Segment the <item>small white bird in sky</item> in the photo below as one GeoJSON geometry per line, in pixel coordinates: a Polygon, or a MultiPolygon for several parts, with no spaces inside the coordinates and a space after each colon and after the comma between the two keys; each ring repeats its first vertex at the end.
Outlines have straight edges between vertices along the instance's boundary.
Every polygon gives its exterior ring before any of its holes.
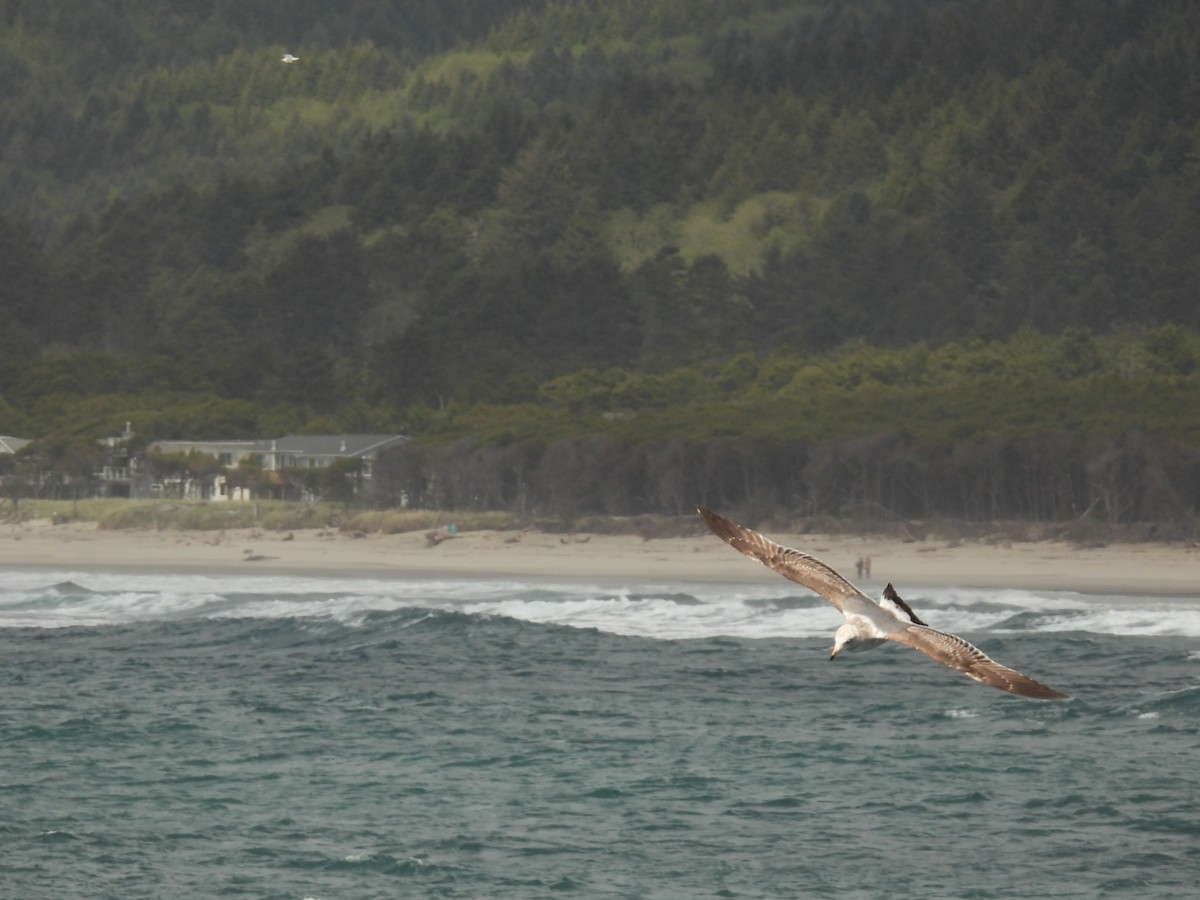
{"type": "Polygon", "coordinates": [[[791,580],[821,595],[843,614],[846,621],[837,629],[831,660],[844,650],[865,650],[891,641],[909,646],[981,683],[1018,695],[1038,699],[1064,699],[1066,695],[993,660],[961,637],[934,629],[924,624],[888,583],[880,602],[870,599],[830,567],[808,554],[779,545],[757,532],[729,520],[705,508],[699,508],[699,512],[714,533],[742,553],[791,580]]]}
{"type": "Polygon", "coordinates": [[[281,58],[282,63],[293,63],[299,60],[299,57],[295,56],[290,53],[285,53],[281,58]]]}

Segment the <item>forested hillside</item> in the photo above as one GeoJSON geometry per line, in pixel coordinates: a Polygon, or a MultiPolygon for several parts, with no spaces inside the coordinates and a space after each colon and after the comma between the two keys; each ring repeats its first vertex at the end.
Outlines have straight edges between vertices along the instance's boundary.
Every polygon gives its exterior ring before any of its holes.
{"type": "MultiPolygon", "coordinates": [[[[1187,0],[811,0],[508,0],[170,3],[132,0],[116,5],[0,0],[0,187],[0,434],[113,433],[128,419],[144,436],[245,437],[308,429],[403,429],[436,436],[533,408],[531,441],[592,433],[592,415],[626,423],[620,442],[713,439],[697,422],[694,390],[651,421],[627,392],[571,408],[555,399],[597,374],[625,385],[714,377],[739,366],[801,373],[833,367],[842,347],[992,349],[1051,339],[1019,396],[1058,398],[1096,434],[1148,427],[1170,441],[1191,441],[1200,387],[1192,349],[1200,320],[1200,7],[1187,0]],[[1177,348],[1168,410],[1113,419],[1103,390],[1065,389],[1055,367],[1063,334],[1081,347],[1130,348],[1156,359],[1164,340],[1177,348]]],[[[945,440],[943,420],[906,392],[904,430],[918,442],[945,440]]],[[[989,420],[989,434],[1024,435],[1030,417],[1010,403],[989,420]]],[[[762,436],[759,413],[729,419],[721,439],[762,436]]],[[[1162,372],[1132,365],[1112,376],[1145,391],[1162,372]]],[[[862,420],[848,418],[822,440],[861,436],[862,420]]],[[[837,395],[811,377],[806,387],[836,404],[837,395]]]]}

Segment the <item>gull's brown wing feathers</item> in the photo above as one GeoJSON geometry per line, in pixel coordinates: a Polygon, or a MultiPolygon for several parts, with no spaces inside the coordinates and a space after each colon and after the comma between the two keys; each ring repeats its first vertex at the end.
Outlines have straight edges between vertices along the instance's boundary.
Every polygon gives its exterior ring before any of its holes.
{"type": "Polygon", "coordinates": [[[920,625],[914,625],[887,635],[889,639],[921,651],[931,658],[982,683],[1014,694],[1037,699],[1064,699],[1068,696],[993,660],[972,644],[958,636],[920,625]]]}
{"type": "Polygon", "coordinates": [[[821,595],[840,611],[849,597],[863,597],[873,604],[868,598],[833,569],[811,555],[777,544],[757,532],[733,522],[702,506],[697,510],[715,534],[740,552],[793,581],[821,595]]]}

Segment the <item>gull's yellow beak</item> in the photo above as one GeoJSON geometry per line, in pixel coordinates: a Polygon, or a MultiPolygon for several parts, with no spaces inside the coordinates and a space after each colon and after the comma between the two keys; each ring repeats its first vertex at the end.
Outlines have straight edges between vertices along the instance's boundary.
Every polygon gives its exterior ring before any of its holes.
{"type": "Polygon", "coordinates": [[[840,649],[835,647],[831,653],[830,658],[830,662],[837,658],[840,649]]]}

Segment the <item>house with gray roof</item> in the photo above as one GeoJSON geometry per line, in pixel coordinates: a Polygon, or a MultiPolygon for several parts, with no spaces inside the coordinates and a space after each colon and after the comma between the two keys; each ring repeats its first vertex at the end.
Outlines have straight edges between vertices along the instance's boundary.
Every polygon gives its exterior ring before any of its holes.
{"type": "MultiPolygon", "coordinates": [[[[404,443],[409,439],[405,435],[348,433],[331,435],[291,435],[269,440],[185,441],[156,441],[147,448],[153,453],[185,456],[191,453],[202,453],[214,457],[227,471],[254,460],[266,476],[256,489],[234,484],[235,479],[218,474],[209,486],[196,479],[177,477],[170,484],[160,480],[156,494],[220,500],[229,499],[285,499],[294,494],[280,474],[285,470],[318,470],[328,468],[340,460],[360,460],[358,476],[365,485],[369,483],[374,462],[381,452],[404,443]]],[[[313,499],[302,496],[297,499],[313,499]]]]}
{"type": "Polygon", "coordinates": [[[342,459],[358,459],[363,461],[362,475],[369,478],[373,462],[381,452],[404,443],[408,440],[408,436],[379,434],[341,434],[337,435],[291,435],[267,442],[271,448],[263,456],[264,470],[275,471],[290,468],[325,468],[342,459]]]}
{"type": "Polygon", "coordinates": [[[0,435],[0,454],[14,454],[32,441],[10,436],[0,435]]]}

